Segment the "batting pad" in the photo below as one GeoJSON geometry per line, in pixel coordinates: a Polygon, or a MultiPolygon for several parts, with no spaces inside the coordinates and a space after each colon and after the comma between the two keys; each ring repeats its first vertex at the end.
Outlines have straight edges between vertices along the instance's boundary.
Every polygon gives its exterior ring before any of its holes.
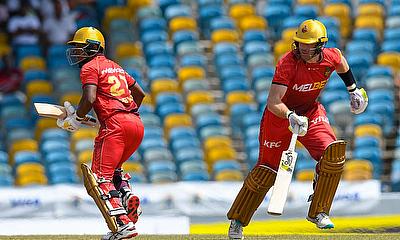
{"type": "Polygon", "coordinates": [[[233,219],[237,220],[241,222],[243,226],[247,226],[249,223],[254,213],[260,205],[269,189],[271,188],[274,183],[276,177],[276,173],[269,168],[260,165],[255,167],[247,176],[241,189],[227,214],[228,219],[233,219]]]}
{"type": "Polygon", "coordinates": [[[105,200],[103,200],[101,196],[104,195],[101,188],[99,187],[96,176],[95,176],[90,168],[85,164],[81,164],[81,168],[83,176],[84,184],[88,194],[93,198],[96,204],[100,210],[106,222],[108,227],[112,232],[116,232],[118,228],[117,222],[115,216],[110,216],[109,211],[109,207],[107,207],[105,200]]]}
{"type": "Polygon", "coordinates": [[[340,140],[332,143],[327,147],[324,153],[319,162],[319,174],[312,199],[308,214],[309,218],[315,218],[317,214],[323,212],[329,215],[332,203],[344,168],[345,158],[346,142],[340,140]]]}

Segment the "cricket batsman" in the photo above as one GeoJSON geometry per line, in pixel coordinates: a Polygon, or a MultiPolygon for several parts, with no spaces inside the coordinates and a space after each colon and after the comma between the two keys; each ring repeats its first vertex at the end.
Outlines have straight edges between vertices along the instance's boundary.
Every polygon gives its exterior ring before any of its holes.
{"type": "Polygon", "coordinates": [[[68,102],[63,103],[67,111],[67,118],[57,121],[58,126],[72,132],[77,131],[80,127],[88,112],[93,108],[98,118],[100,125],[99,133],[95,140],[91,169],[84,164],[81,166],[83,174],[84,184],[87,191],[101,211],[111,232],[101,238],[105,240],[115,240],[131,238],[138,234],[135,227],[140,212],[139,205],[139,198],[132,193],[129,181],[129,174],[123,174],[121,166],[133,153],[139,146],[142,140],[144,132],[144,127],[139,116],[138,111],[144,97],[145,93],[132,77],[117,64],[104,56],[105,41],[101,32],[93,27],[84,27],[77,30],[72,40],[67,43],[72,47],[66,50],[67,58],[70,64],[79,66],[83,92],[77,110],[68,102]]]}
{"type": "Polygon", "coordinates": [[[326,28],[320,21],[308,19],[300,24],[293,39],[293,49],[284,55],[277,64],[264,113],[261,121],[259,139],[260,145],[258,162],[246,178],[242,187],[226,216],[232,221],[228,233],[230,239],[243,239],[243,227],[248,225],[254,213],[264,199],[266,194],[274,183],[282,152],[287,149],[293,132],[299,135],[298,139],[305,147],[317,162],[316,171],[313,187],[314,192],[310,199],[311,203],[306,219],[322,229],[334,228],[334,224],[329,217],[332,202],[340,180],[345,161],[345,142],[337,140],[327,118],[325,108],[316,100],[325,86],[332,72],[336,71],[346,85],[350,98],[351,112],[358,114],[363,113],[368,104],[368,98],[364,89],[357,88],[356,82],[345,58],[337,48],[324,48],[328,40],[326,28]]]}

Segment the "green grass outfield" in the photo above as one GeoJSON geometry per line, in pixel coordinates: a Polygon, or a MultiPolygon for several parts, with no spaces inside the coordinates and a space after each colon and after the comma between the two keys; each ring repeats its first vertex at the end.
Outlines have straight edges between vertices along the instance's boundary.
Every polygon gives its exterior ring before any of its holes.
{"type": "MultiPolygon", "coordinates": [[[[400,239],[400,215],[392,215],[388,216],[342,217],[332,218],[335,224],[335,229],[327,230],[319,230],[312,224],[303,219],[279,220],[255,221],[245,228],[244,233],[247,239],[268,239],[308,240],[316,239],[339,240],[352,240],[365,239],[369,240],[392,239],[400,239]]],[[[227,239],[226,234],[229,222],[222,223],[202,224],[192,224],[190,228],[190,235],[144,235],[133,238],[136,240],[142,240],[146,239],[153,240],[179,240],[188,239],[192,240],[203,239],[227,239]]],[[[100,239],[100,236],[72,235],[61,235],[57,236],[0,236],[0,240],[4,239],[11,240],[40,240],[44,239],[65,240],[91,240],[100,239]]]]}

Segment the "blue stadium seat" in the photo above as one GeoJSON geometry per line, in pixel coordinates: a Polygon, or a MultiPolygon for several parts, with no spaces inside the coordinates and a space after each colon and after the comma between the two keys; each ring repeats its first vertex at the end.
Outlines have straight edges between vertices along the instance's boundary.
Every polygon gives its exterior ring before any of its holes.
{"type": "Polygon", "coordinates": [[[270,1],[269,4],[264,7],[262,14],[266,19],[268,23],[269,26],[276,30],[282,26],[286,18],[291,15],[291,3],[290,5],[286,4],[272,4],[270,1]]]}
{"type": "Polygon", "coordinates": [[[58,151],[65,151],[69,152],[70,150],[70,141],[68,140],[63,140],[59,139],[57,140],[48,140],[42,143],[41,146],[41,151],[44,157],[46,158],[48,154],[58,151]]]}
{"type": "Polygon", "coordinates": [[[167,146],[167,145],[164,139],[143,139],[143,140],[139,148],[139,149],[141,152],[142,153],[147,150],[150,149],[154,148],[157,149],[162,148],[166,148],[167,146]]]}
{"type": "Polygon", "coordinates": [[[146,47],[152,42],[163,42],[168,40],[168,35],[166,31],[164,30],[156,29],[149,31],[151,30],[146,31],[140,35],[144,48],[148,48],[146,47]]]}
{"type": "Polygon", "coordinates": [[[63,150],[58,151],[52,152],[51,152],[46,155],[44,161],[45,159],[45,164],[49,165],[66,163],[75,164],[76,159],[75,158],[75,157],[71,152],[63,150]]]}
{"type": "Polygon", "coordinates": [[[221,73],[220,77],[222,81],[223,82],[228,79],[234,78],[234,77],[238,78],[242,78],[246,79],[247,72],[245,68],[242,66],[235,66],[237,67],[230,66],[226,66],[221,69],[221,73]]]}
{"type": "Polygon", "coordinates": [[[201,146],[200,142],[197,137],[185,137],[181,139],[170,140],[171,146],[173,152],[175,156],[180,149],[191,148],[201,148],[201,146]]]}
{"type": "Polygon", "coordinates": [[[381,143],[380,144],[380,139],[377,138],[372,136],[366,136],[362,137],[356,137],[354,141],[354,148],[372,147],[374,147],[379,148],[381,143]]]}
{"type": "MultiPolygon", "coordinates": [[[[400,40],[400,28],[388,28],[384,30],[384,40],[390,40],[388,41],[395,40],[400,40]]],[[[400,5],[396,7],[394,8],[398,8],[400,11],[400,5]]],[[[391,9],[393,9],[392,7],[391,9]]]]}
{"type": "Polygon", "coordinates": [[[243,39],[244,45],[245,45],[250,42],[257,41],[266,42],[268,39],[266,34],[265,31],[257,30],[247,30],[243,35],[243,39]]]}
{"type": "Polygon", "coordinates": [[[152,17],[150,18],[146,18],[141,20],[139,24],[139,29],[142,34],[146,31],[161,30],[167,31],[167,22],[162,18],[152,17]]]}
{"type": "Polygon", "coordinates": [[[157,161],[151,162],[149,163],[147,168],[150,175],[161,172],[166,172],[170,171],[174,172],[176,171],[176,167],[174,163],[170,161],[164,161],[160,160],[162,161],[157,161]]]}
{"type": "Polygon", "coordinates": [[[204,155],[203,150],[199,147],[188,147],[176,151],[175,154],[176,163],[179,165],[183,163],[188,161],[192,161],[196,160],[199,161],[203,161],[204,159],[204,155]]]}
{"type": "Polygon", "coordinates": [[[238,45],[234,43],[224,42],[220,42],[215,45],[213,50],[215,55],[218,55],[216,56],[223,54],[232,53],[230,54],[238,53],[239,49],[238,45]]]}
{"type": "Polygon", "coordinates": [[[47,80],[48,79],[48,75],[46,71],[38,70],[29,70],[25,72],[24,73],[24,77],[23,84],[25,84],[29,82],[30,81],[39,79],[43,80],[47,80]]]}
{"type": "Polygon", "coordinates": [[[239,66],[243,64],[243,62],[239,55],[235,53],[234,54],[230,53],[228,54],[224,54],[216,56],[215,60],[215,64],[217,68],[217,70],[221,68],[223,66],[231,66],[229,65],[235,66],[239,66]]]}
{"type": "Polygon", "coordinates": [[[239,78],[234,78],[226,79],[223,83],[223,84],[222,88],[225,94],[226,94],[232,91],[246,91],[250,90],[249,82],[246,78],[242,78],[238,77],[239,78]]]}
{"type": "Polygon", "coordinates": [[[198,116],[196,120],[196,128],[199,133],[203,128],[204,128],[208,126],[221,126],[223,125],[223,121],[222,116],[216,113],[210,113],[206,114],[203,114],[198,116]]]}
{"type": "Polygon", "coordinates": [[[164,134],[164,131],[162,127],[160,126],[149,126],[144,129],[144,138],[162,138],[164,134]]]}
{"type": "Polygon", "coordinates": [[[164,103],[158,107],[157,112],[159,116],[163,119],[169,115],[175,113],[185,113],[185,106],[181,103],[172,102],[170,103],[164,103]]]}
{"type": "Polygon", "coordinates": [[[353,31],[353,40],[363,40],[372,42],[375,46],[377,44],[379,37],[377,32],[375,29],[365,28],[358,28],[353,31]]]}
{"type": "Polygon", "coordinates": [[[393,39],[395,40],[385,40],[381,45],[381,51],[384,52],[400,52],[400,47],[398,43],[398,39],[393,39]]]}
{"type": "Polygon", "coordinates": [[[161,120],[159,116],[154,113],[150,112],[142,112],[141,115],[141,119],[145,127],[152,126],[161,126],[161,120]]]}
{"type": "Polygon", "coordinates": [[[173,157],[171,153],[168,149],[169,148],[154,148],[146,150],[145,150],[143,154],[143,158],[146,163],[150,163],[156,161],[173,161],[173,157]]]}
{"type": "Polygon", "coordinates": [[[175,79],[176,77],[176,73],[173,69],[166,67],[161,67],[157,68],[149,68],[147,74],[147,76],[150,81],[150,82],[156,79],[162,78],[171,79],[175,79]]]}
{"type": "Polygon", "coordinates": [[[165,67],[174,69],[173,68],[175,67],[176,61],[174,56],[170,54],[160,54],[153,56],[149,59],[148,66],[152,68],[165,67]]]}
{"type": "Polygon", "coordinates": [[[170,5],[165,9],[165,13],[164,15],[168,22],[169,21],[175,17],[184,16],[190,16],[192,15],[192,11],[190,6],[183,4],[173,4],[175,5],[170,5]]]}
{"type": "Polygon", "coordinates": [[[172,128],[169,133],[169,139],[172,141],[174,141],[185,138],[197,138],[197,136],[194,128],[190,127],[174,127],[176,128],[172,128]]]}
{"type": "Polygon", "coordinates": [[[213,18],[210,22],[210,31],[212,32],[219,29],[232,29],[232,30],[236,29],[235,23],[234,22],[232,18],[224,16],[225,17],[221,17],[213,18]]]}
{"type": "Polygon", "coordinates": [[[15,167],[17,167],[21,164],[28,163],[41,163],[41,157],[39,153],[38,152],[28,151],[19,151],[15,153],[14,157],[15,163],[15,167]]]}
{"type": "Polygon", "coordinates": [[[207,58],[205,55],[199,54],[189,54],[191,55],[186,55],[181,58],[180,61],[180,65],[181,67],[188,66],[199,66],[203,68],[206,68],[207,66],[207,58]]]}
{"type": "Polygon", "coordinates": [[[239,162],[232,160],[219,160],[213,164],[213,173],[216,174],[221,171],[229,169],[230,170],[241,170],[241,166],[239,162]]]}
{"type": "Polygon", "coordinates": [[[172,40],[174,45],[174,49],[176,50],[176,46],[183,42],[190,41],[198,41],[199,39],[198,33],[193,31],[187,30],[183,30],[175,32],[174,33],[172,36],[172,40]]]}
{"type": "Polygon", "coordinates": [[[194,171],[188,172],[184,174],[182,174],[181,179],[183,181],[207,181],[211,178],[210,177],[207,171],[203,170],[201,171],[194,171]]]}
{"type": "Polygon", "coordinates": [[[297,5],[294,9],[294,15],[299,16],[305,17],[310,19],[314,19],[317,18],[319,11],[318,7],[315,5],[297,5]]]}
{"type": "Polygon", "coordinates": [[[0,152],[0,164],[5,163],[3,164],[8,164],[8,156],[7,152],[1,151],[0,152]]]}

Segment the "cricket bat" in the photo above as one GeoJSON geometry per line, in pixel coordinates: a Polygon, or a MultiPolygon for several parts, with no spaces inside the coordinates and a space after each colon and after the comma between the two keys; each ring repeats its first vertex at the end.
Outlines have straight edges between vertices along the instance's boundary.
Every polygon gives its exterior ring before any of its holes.
{"type": "MultiPolygon", "coordinates": [[[[68,116],[66,112],[65,107],[57,105],[45,103],[34,103],[34,106],[39,116],[58,119],[64,119],[68,116]]],[[[82,124],[89,126],[94,127],[98,126],[98,120],[94,117],[86,114],[86,118],[82,121],[82,124]]]]}
{"type": "Polygon", "coordinates": [[[267,212],[271,215],[280,215],[283,213],[283,209],[288,195],[289,187],[292,177],[297,157],[297,153],[295,151],[295,147],[297,139],[298,134],[293,133],[291,139],[290,144],[288,150],[282,152],[280,163],[274,185],[272,193],[267,212]]]}

